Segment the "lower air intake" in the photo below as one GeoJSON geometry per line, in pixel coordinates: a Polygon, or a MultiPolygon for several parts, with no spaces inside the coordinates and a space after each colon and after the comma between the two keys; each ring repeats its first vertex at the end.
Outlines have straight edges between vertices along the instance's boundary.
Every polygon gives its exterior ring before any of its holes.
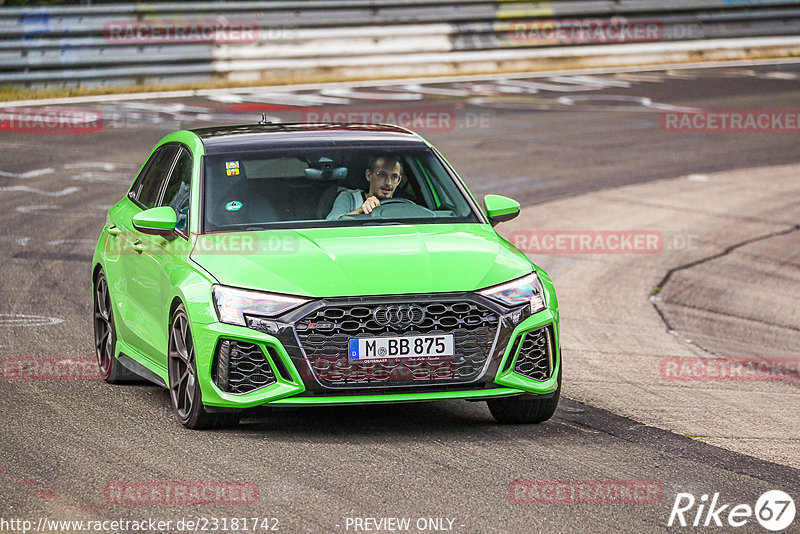
{"type": "Polygon", "coordinates": [[[248,393],[276,382],[274,373],[264,354],[258,345],[234,340],[223,339],[218,344],[213,369],[214,381],[223,391],[234,394],[248,393]]]}
{"type": "Polygon", "coordinates": [[[550,327],[544,327],[524,334],[514,368],[514,373],[539,381],[546,381],[552,376],[553,364],[552,336],[550,327]]]}

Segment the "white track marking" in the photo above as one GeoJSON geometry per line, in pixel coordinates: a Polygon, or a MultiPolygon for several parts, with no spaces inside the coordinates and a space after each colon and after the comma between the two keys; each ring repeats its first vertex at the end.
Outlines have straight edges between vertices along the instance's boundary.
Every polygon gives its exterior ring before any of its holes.
{"type": "Polygon", "coordinates": [[[24,237],[8,235],[0,235],[0,241],[12,241],[16,244],[22,246],[27,246],[32,239],[29,237],[24,237]]]}
{"type": "Polygon", "coordinates": [[[688,176],[688,180],[690,181],[697,182],[708,182],[710,178],[706,175],[702,174],[692,174],[688,176]]]}
{"type": "Polygon", "coordinates": [[[538,88],[533,87],[530,82],[525,82],[513,80],[504,80],[494,83],[481,83],[457,84],[457,86],[467,88],[472,94],[481,95],[512,94],[532,94],[538,92],[538,88]]]}
{"type": "Polygon", "coordinates": [[[126,173],[109,173],[90,171],[86,171],[72,176],[72,180],[106,183],[128,183],[131,181],[131,177],[126,173]]]}
{"type": "Polygon", "coordinates": [[[319,95],[315,94],[295,94],[283,92],[259,92],[244,96],[242,100],[246,102],[259,102],[300,107],[312,105],[337,104],[346,105],[352,102],[349,98],[345,98],[319,95]]]}
{"type": "Polygon", "coordinates": [[[0,326],[10,326],[8,327],[21,326],[26,327],[31,326],[35,327],[42,326],[48,326],[63,323],[63,319],[55,317],[42,316],[36,315],[14,314],[0,314],[0,326]]]}
{"type": "Polygon", "coordinates": [[[161,103],[151,103],[135,101],[130,102],[122,102],[121,105],[128,109],[150,111],[161,113],[174,114],[178,114],[188,112],[207,112],[209,108],[196,106],[191,106],[181,103],[171,103],[167,104],[161,103]]]}
{"type": "Polygon", "coordinates": [[[769,72],[761,74],[759,77],[763,79],[789,80],[795,80],[799,77],[797,73],[789,72],[782,72],[776,71],[774,72],[769,72]]]}
{"type": "Polygon", "coordinates": [[[565,77],[561,77],[557,83],[530,82],[519,80],[505,80],[499,83],[527,89],[530,91],[542,91],[568,93],[595,91],[605,88],[599,85],[591,85],[567,82],[566,80],[571,80],[571,78],[565,77]]]}
{"type": "Polygon", "coordinates": [[[691,70],[666,70],[665,75],[670,78],[680,79],[687,80],[693,80],[698,78],[702,73],[691,70]]]}
{"type": "Polygon", "coordinates": [[[148,117],[146,119],[156,123],[165,122],[161,115],[166,115],[175,121],[193,120],[197,114],[208,114],[213,111],[207,107],[194,106],[190,106],[180,103],[164,103],[160,102],[152,103],[137,101],[119,102],[123,114],[127,112],[126,120],[137,119],[137,113],[151,113],[157,115],[154,117],[148,117]]]}
{"type": "Polygon", "coordinates": [[[55,205],[30,205],[28,206],[20,206],[16,207],[16,211],[23,213],[30,213],[42,211],[50,211],[63,209],[59,206],[55,205]]]}
{"type": "Polygon", "coordinates": [[[343,87],[347,88],[366,87],[395,86],[405,84],[438,84],[442,83],[529,78],[546,78],[554,76],[575,75],[612,75],[628,73],[657,73],[665,70],[706,69],[730,67],[789,64],[798,63],[798,58],[780,58],[776,59],[712,61],[695,64],[691,63],[669,64],[610,68],[606,67],[587,68],[567,70],[506,73],[483,75],[463,75],[449,76],[338,82],[296,84],[292,85],[193,90],[166,91],[56,98],[12,101],[2,103],[2,108],[39,105],[80,104],[95,102],[119,103],[123,101],[135,101],[174,98],[207,97],[229,94],[246,94],[261,91],[286,91],[317,90],[323,88],[343,87]]]}
{"type": "Polygon", "coordinates": [[[75,246],[83,248],[94,249],[98,241],[92,239],[76,238],[69,238],[67,239],[61,239],[50,241],[47,244],[50,246],[75,246]]]}
{"type": "Polygon", "coordinates": [[[573,106],[577,103],[587,103],[593,104],[587,110],[606,111],[624,110],[645,111],[655,110],[656,111],[673,111],[694,112],[701,111],[696,108],[677,106],[655,102],[649,98],[629,95],[576,95],[574,96],[563,96],[558,98],[559,103],[569,106],[573,106]],[[594,105],[593,102],[600,104],[607,103],[610,105],[594,105]],[[629,107],[625,104],[633,104],[629,107]]]}
{"type": "Polygon", "coordinates": [[[4,187],[0,187],[0,192],[9,191],[23,191],[43,195],[43,196],[56,197],[64,196],[72,194],[81,190],[81,187],[68,187],[58,191],[46,191],[36,188],[25,186],[6,186],[4,187]]]}
{"type": "Polygon", "coordinates": [[[529,94],[516,97],[508,97],[504,99],[493,99],[489,97],[474,97],[467,99],[468,104],[488,109],[511,110],[522,110],[526,111],[537,110],[541,111],[564,110],[565,108],[554,99],[545,97],[537,97],[529,94]]]}
{"type": "Polygon", "coordinates": [[[217,102],[228,104],[234,104],[241,103],[244,101],[242,97],[238,95],[232,94],[221,94],[217,95],[210,95],[205,98],[212,101],[217,102]]]}
{"type": "Polygon", "coordinates": [[[106,162],[79,162],[77,163],[66,164],[62,167],[65,169],[101,169],[108,172],[112,172],[121,169],[130,169],[135,167],[133,165],[121,164],[106,162]]]}
{"type": "Polygon", "coordinates": [[[666,75],[662,73],[648,73],[644,72],[640,73],[634,72],[630,72],[626,73],[619,73],[615,74],[615,77],[620,80],[637,83],[661,83],[666,79],[666,75]]]}
{"type": "Polygon", "coordinates": [[[18,178],[25,179],[44,175],[51,174],[56,170],[52,168],[43,168],[41,169],[37,169],[20,173],[16,173],[4,171],[0,171],[0,176],[14,178],[18,178]]]}
{"type": "Polygon", "coordinates": [[[551,77],[547,79],[550,81],[564,83],[574,83],[591,86],[607,87],[628,88],[632,85],[628,82],[623,80],[614,80],[607,78],[595,76],[583,75],[585,76],[567,76],[551,77]]]}
{"type": "Polygon", "coordinates": [[[414,101],[422,99],[423,95],[416,93],[401,93],[386,91],[362,91],[347,87],[339,87],[335,88],[325,88],[320,90],[320,95],[347,98],[358,100],[377,101],[414,101]]]}
{"type": "MultiPolygon", "coordinates": [[[[461,89],[442,87],[430,87],[429,85],[417,84],[405,84],[396,89],[408,92],[438,96],[451,96],[456,97],[469,96],[469,91],[461,89]]],[[[394,90],[390,88],[386,88],[389,90],[394,90]]]]}

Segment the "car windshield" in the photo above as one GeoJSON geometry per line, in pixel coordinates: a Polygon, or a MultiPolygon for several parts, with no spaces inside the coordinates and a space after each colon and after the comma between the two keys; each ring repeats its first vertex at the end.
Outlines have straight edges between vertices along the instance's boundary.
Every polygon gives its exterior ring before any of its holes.
{"type": "Polygon", "coordinates": [[[279,228],[351,226],[402,223],[480,222],[464,189],[457,183],[438,156],[428,147],[412,148],[405,146],[397,149],[390,147],[368,148],[309,148],[289,150],[235,152],[207,155],[204,164],[204,232],[279,228]],[[362,205],[371,198],[366,209],[362,205]]]}

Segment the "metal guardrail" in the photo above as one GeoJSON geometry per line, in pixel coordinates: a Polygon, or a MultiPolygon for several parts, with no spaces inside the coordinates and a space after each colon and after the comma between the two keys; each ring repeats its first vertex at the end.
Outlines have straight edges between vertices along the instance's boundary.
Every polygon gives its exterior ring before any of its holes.
{"type": "Polygon", "coordinates": [[[800,0],[553,0],[549,2],[464,0],[309,0],[301,4],[280,0],[233,2],[126,4],[38,8],[0,8],[0,84],[22,86],[124,85],[210,81],[216,79],[267,81],[278,74],[283,78],[341,66],[355,68],[382,62],[395,63],[422,62],[457,52],[481,52],[603,44],[604,40],[543,38],[556,28],[575,31],[582,25],[602,29],[624,24],[657,25],[657,39],[649,34],[644,42],[800,35],[800,0]],[[248,28],[251,32],[247,39],[179,38],[154,39],[151,34],[136,36],[136,28],[198,28],[207,23],[248,28]]]}

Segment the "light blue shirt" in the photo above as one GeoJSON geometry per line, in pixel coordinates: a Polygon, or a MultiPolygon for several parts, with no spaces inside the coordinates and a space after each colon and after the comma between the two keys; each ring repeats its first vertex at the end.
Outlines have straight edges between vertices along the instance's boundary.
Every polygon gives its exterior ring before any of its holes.
{"type": "Polygon", "coordinates": [[[360,207],[364,202],[363,192],[359,189],[343,189],[338,195],[335,200],[332,208],[325,220],[336,220],[350,213],[360,207]]]}

